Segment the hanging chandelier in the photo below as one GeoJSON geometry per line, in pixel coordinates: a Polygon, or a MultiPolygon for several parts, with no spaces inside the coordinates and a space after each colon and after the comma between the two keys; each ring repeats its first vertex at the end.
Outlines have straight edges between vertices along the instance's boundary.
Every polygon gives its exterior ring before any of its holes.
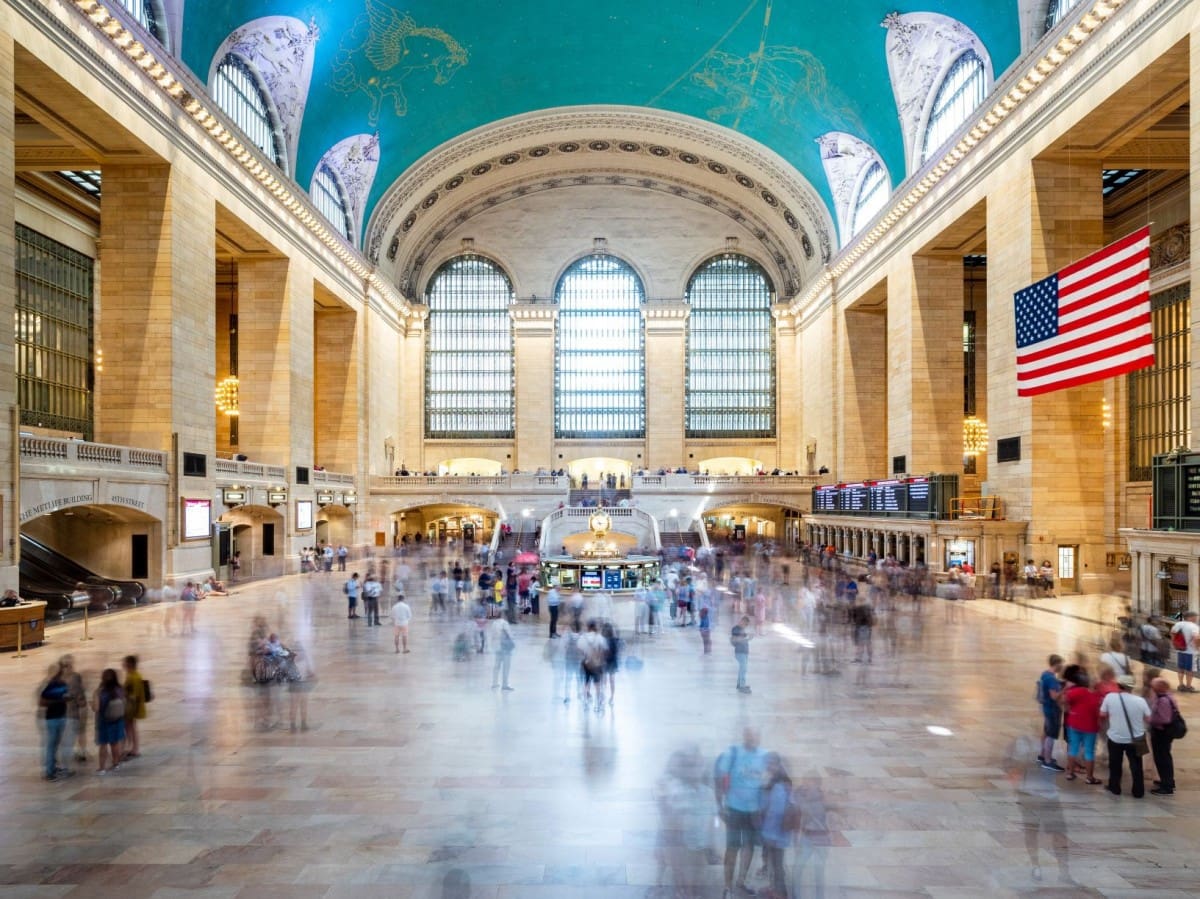
{"type": "Polygon", "coordinates": [[[229,376],[218,382],[215,392],[215,401],[218,411],[230,417],[239,416],[239,379],[235,376],[229,376]]]}
{"type": "Polygon", "coordinates": [[[963,450],[964,456],[971,457],[986,455],[988,442],[988,432],[986,423],[974,415],[968,415],[963,422],[963,450]]]}

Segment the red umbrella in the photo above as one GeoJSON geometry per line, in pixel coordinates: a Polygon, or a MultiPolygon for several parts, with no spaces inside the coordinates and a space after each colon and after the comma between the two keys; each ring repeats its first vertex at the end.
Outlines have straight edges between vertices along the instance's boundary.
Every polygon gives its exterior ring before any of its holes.
{"type": "Polygon", "coordinates": [[[539,562],[539,557],[537,553],[529,551],[523,551],[515,556],[513,560],[517,565],[530,564],[535,564],[539,562]]]}

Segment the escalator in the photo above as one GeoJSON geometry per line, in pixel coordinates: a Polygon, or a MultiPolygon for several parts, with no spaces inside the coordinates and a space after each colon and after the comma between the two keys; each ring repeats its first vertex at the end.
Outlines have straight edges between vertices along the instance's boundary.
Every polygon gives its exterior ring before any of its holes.
{"type": "Polygon", "coordinates": [[[46,601],[48,614],[63,617],[72,610],[85,604],[93,611],[104,611],[117,604],[132,604],[142,599],[145,593],[144,585],[136,581],[111,579],[98,575],[35,539],[21,534],[20,595],[25,598],[46,601]],[[88,597],[72,599],[72,595],[81,583],[88,597]]]}

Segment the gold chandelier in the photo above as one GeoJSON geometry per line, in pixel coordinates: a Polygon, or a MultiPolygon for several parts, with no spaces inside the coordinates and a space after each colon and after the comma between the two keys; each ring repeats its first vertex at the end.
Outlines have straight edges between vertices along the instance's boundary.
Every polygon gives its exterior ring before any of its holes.
{"type": "Polygon", "coordinates": [[[215,401],[218,411],[230,417],[239,416],[239,379],[235,376],[229,376],[217,383],[215,394],[215,401]]]}
{"type": "Polygon", "coordinates": [[[986,455],[988,443],[988,430],[985,422],[973,414],[966,417],[963,422],[963,450],[964,456],[971,457],[986,455]]]}

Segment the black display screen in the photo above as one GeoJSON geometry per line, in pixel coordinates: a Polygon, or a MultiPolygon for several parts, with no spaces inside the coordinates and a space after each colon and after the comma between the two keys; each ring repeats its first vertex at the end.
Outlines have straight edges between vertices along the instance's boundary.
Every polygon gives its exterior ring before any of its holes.
{"type": "Polygon", "coordinates": [[[815,512],[832,513],[838,511],[838,498],[839,492],[837,486],[827,486],[814,488],[813,495],[813,508],[815,512]]]}
{"type": "Polygon", "coordinates": [[[908,511],[908,493],[906,484],[900,480],[885,480],[877,482],[870,487],[870,511],[874,514],[901,514],[908,511]]]}
{"type": "Polygon", "coordinates": [[[909,479],[907,486],[908,502],[908,512],[914,514],[928,514],[930,510],[930,484],[927,478],[909,479]]]}
{"type": "Polygon", "coordinates": [[[857,484],[847,484],[840,487],[839,496],[839,507],[841,511],[858,513],[869,510],[869,490],[865,484],[859,483],[857,484]]]}

